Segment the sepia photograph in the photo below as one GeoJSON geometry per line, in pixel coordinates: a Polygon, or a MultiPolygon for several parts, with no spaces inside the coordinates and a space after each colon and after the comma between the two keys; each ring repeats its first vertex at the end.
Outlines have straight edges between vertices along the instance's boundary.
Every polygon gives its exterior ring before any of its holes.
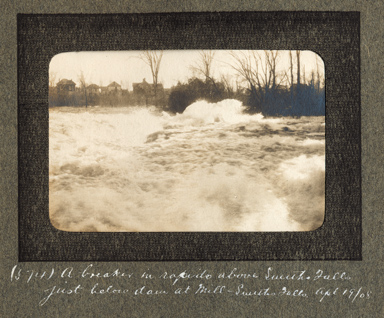
{"type": "Polygon", "coordinates": [[[52,58],[49,68],[49,214],[52,225],[61,231],[76,232],[257,232],[312,231],[322,227],[325,215],[325,69],[322,58],[312,51],[254,50],[172,50],[166,51],[88,51],[59,53],[52,58]]]}
{"type": "Polygon", "coordinates": [[[298,317],[375,316],[382,308],[381,247],[381,201],[382,167],[380,156],[383,129],[379,70],[382,65],[380,40],[383,5],[296,1],[267,4],[261,1],[193,3],[122,1],[116,3],[84,0],[73,2],[10,2],[4,7],[1,63],[2,73],[1,188],[2,243],[0,272],[4,288],[1,311],[3,317],[118,317],[128,315],[134,317],[298,317]]]}

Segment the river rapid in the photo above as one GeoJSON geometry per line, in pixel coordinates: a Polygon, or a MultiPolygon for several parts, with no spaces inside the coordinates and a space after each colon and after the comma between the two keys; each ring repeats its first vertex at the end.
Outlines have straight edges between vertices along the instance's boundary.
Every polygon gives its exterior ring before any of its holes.
{"type": "Polygon", "coordinates": [[[279,118],[263,118],[261,114],[252,115],[244,114],[242,104],[235,100],[226,100],[215,104],[199,101],[189,106],[183,113],[172,116],[165,112],[159,113],[154,108],[126,107],[113,108],[101,107],[58,107],[49,109],[49,178],[50,220],[56,228],[66,231],[126,231],[130,232],[209,231],[308,231],[320,227],[324,220],[325,190],[325,117],[279,118]]]}

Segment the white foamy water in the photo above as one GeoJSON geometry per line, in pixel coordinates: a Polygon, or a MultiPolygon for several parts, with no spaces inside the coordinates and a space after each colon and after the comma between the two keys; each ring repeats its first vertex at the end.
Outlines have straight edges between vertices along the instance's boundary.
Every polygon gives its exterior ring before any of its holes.
{"type": "Polygon", "coordinates": [[[71,107],[51,108],[50,113],[50,215],[52,224],[59,229],[67,231],[301,231],[312,230],[321,226],[324,216],[324,190],[325,160],[324,117],[316,117],[265,119],[260,115],[245,115],[240,101],[227,100],[214,104],[201,101],[188,107],[183,114],[172,116],[166,113],[159,114],[147,108],[115,108],[93,107],[87,109],[71,107]]]}

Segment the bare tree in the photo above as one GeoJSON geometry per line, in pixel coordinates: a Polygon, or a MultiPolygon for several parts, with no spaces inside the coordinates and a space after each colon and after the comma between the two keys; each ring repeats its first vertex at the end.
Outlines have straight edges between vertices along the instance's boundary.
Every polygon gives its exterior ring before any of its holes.
{"type": "Polygon", "coordinates": [[[139,56],[139,58],[149,66],[151,71],[153,81],[155,104],[157,100],[158,77],[159,71],[160,70],[160,66],[163,55],[163,51],[153,51],[150,50],[142,52],[139,56]]]}
{"type": "Polygon", "coordinates": [[[263,57],[258,51],[245,51],[235,52],[231,51],[230,54],[234,60],[234,64],[230,64],[230,65],[248,85],[251,97],[255,101],[254,110],[258,112],[263,110],[260,108],[268,103],[267,98],[273,95],[274,93],[281,85],[286,78],[286,74],[281,75],[277,74],[277,67],[279,56],[279,51],[264,51],[263,57]]]}
{"type": "Polygon", "coordinates": [[[301,84],[301,72],[300,59],[301,51],[297,50],[296,49],[296,53],[297,73],[297,83],[296,88],[295,105],[295,109],[293,113],[296,117],[300,117],[303,112],[304,106],[304,102],[303,97],[304,99],[303,92],[303,88],[301,84]]]}
{"type": "Polygon", "coordinates": [[[266,78],[266,84],[268,81],[268,87],[269,87],[273,90],[280,86],[281,79],[278,84],[278,82],[276,68],[279,56],[279,52],[277,51],[264,51],[265,57],[266,67],[264,71],[266,78]]]}
{"type": "MultiPolygon", "coordinates": [[[[199,52],[199,58],[194,64],[190,66],[190,68],[194,73],[204,77],[205,83],[207,84],[211,84],[212,90],[213,95],[219,96],[220,94],[220,88],[213,76],[212,71],[212,65],[214,60],[215,52],[211,50],[203,50],[199,52]]],[[[225,86],[225,83],[222,84],[225,86]]]]}
{"type": "Polygon", "coordinates": [[[199,60],[195,62],[195,64],[191,66],[192,71],[203,76],[204,76],[206,82],[210,81],[214,83],[214,80],[211,73],[212,71],[212,65],[215,53],[215,52],[211,50],[205,51],[207,50],[203,50],[199,52],[199,60]]]}
{"type": "Polygon", "coordinates": [[[297,86],[299,87],[301,83],[300,68],[300,51],[298,50],[296,51],[297,67],[297,86]]]}
{"type": "Polygon", "coordinates": [[[49,72],[49,87],[53,88],[56,82],[57,72],[49,72]]]}
{"type": "Polygon", "coordinates": [[[293,60],[292,51],[289,51],[290,65],[290,76],[291,82],[290,80],[290,85],[293,86],[294,77],[293,74],[293,60]]]}
{"type": "Polygon", "coordinates": [[[291,104],[291,108],[293,104],[293,85],[294,81],[293,70],[293,62],[292,51],[289,51],[290,65],[290,92],[291,104]]]}
{"type": "Polygon", "coordinates": [[[228,97],[232,97],[234,94],[234,90],[233,86],[231,82],[231,78],[229,74],[225,74],[227,75],[221,75],[221,82],[224,86],[225,92],[227,96],[228,97]]]}
{"type": "Polygon", "coordinates": [[[81,71],[79,76],[78,79],[80,83],[80,86],[84,93],[85,99],[85,103],[86,109],[88,105],[87,94],[87,87],[84,74],[83,71],[81,71]]]}
{"type": "MultiPolygon", "coordinates": [[[[294,104],[297,104],[297,100],[300,96],[300,87],[302,79],[300,67],[300,51],[292,51],[291,50],[288,52],[289,56],[289,74],[288,76],[288,71],[285,71],[286,82],[289,88],[290,96],[290,105],[292,108],[294,104]],[[295,64],[297,68],[295,71],[297,76],[294,76],[294,63],[297,63],[295,64]],[[294,52],[295,52],[296,58],[297,59],[294,58],[293,53],[294,52]],[[296,80],[296,87],[295,84],[295,78],[296,80]]],[[[304,79],[304,83],[305,85],[305,81],[304,79]]],[[[305,75],[305,70],[304,73],[305,75]]]]}

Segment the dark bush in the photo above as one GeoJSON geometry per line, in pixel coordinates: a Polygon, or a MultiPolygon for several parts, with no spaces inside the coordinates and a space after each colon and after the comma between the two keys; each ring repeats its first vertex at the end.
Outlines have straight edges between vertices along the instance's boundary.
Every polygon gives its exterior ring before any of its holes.
{"type": "Polygon", "coordinates": [[[168,101],[168,110],[177,113],[182,113],[189,105],[198,100],[203,99],[209,102],[217,102],[224,99],[229,98],[227,91],[224,84],[220,82],[216,82],[212,80],[203,81],[197,78],[193,78],[188,81],[188,83],[179,83],[171,89],[168,101]]]}

